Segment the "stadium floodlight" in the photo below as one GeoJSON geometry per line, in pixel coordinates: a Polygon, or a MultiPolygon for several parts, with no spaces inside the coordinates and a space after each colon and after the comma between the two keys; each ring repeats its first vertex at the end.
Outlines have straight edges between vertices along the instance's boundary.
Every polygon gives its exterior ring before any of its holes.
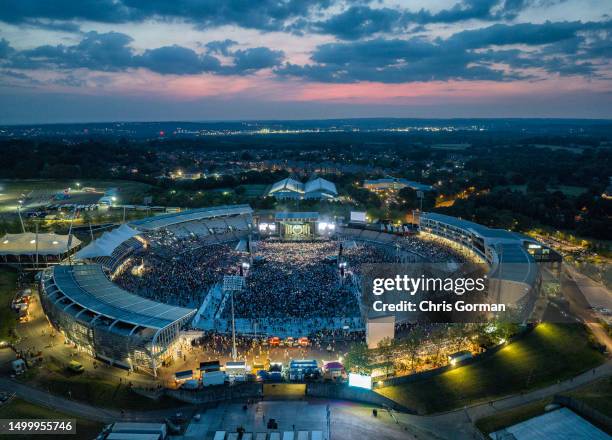
{"type": "Polygon", "coordinates": [[[226,275],[223,279],[223,290],[226,291],[242,290],[244,283],[244,277],[239,276],[235,275],[226,275]]]}

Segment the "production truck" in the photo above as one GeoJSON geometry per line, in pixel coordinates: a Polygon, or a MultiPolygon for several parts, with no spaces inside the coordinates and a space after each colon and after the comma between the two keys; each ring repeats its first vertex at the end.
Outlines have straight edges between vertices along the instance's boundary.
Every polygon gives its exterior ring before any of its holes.
{"type": "Polygon", "coordinates": [[[226,380],[226,376],[225,372],[221,371],[211,371],[203,374],[202,377],[202,384],[204,387],[209,386],[220,385],[224,384],[226,380]]]}

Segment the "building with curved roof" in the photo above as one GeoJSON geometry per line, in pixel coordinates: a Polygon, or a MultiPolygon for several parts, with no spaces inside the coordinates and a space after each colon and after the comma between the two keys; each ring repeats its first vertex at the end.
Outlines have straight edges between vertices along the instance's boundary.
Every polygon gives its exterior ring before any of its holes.
{"type": "Polygon", "coordinates": [[[79,265],[60,265],[47,269],[41,278],[40,289],[41,304],[50,322],[80,349],[95,357],[114,365],[140,370],[155,375],[160,365],[167,359],[175,355],[174,346],[182,329],[189,323],[197,310],[174,306],[147,299],[127,291],[114,284],[109,276],[134,252],[146,244],[146,236],[161,228],[177,237],[196,236],[215,244],[247,236],[252,227],[252,209],[247,205],[232,205],[189,210],[150,217],[125,224],[104,234],[77,253],[79,265]]]}
{"type": "MultiPolygon", "coordinates": [[[[539,281],[539,270],[535,259],[544,260],[543,255],[552,251],[532,238],[515,232],[492,228],[470,221],[442,214],[424,212],[420,217],[420,231],[451,241],[462,248],[472,253],[487,263],[490,268],[489,277],[493,285],[492,291],[497,292],[495,300],[508,304],[524,305],[533,301],[539,281]]],[[[525,307],[525,311],[529,312],[530,307],[525,307]]]]}
{"type": "Polygon", "coordinates": [[[301,182],[292,178],[286,178],[273,184],[266,194],[272,196],[278,199],[315,199],[324,200],[322,199],[333,200],[338,196],[338,192],[334,183],[319,177],[314,177],[304,184],[301,182]]]}
{"type": "Polygon", "coordinates": [[[177,340],[180,330],[195,314],[196,310],[173,306],[147,299],[124,290],[113,283],[106,275],[101,264],[87,264],[85,265],[57,265],[45,271],[41,279],[40,290],[41,304],[51,323],[68,339],[90,355],[115,365],[131,369],[137,369],[156,375],[156,371],[166,357],[172,357],[172,345],[177,340]]]}

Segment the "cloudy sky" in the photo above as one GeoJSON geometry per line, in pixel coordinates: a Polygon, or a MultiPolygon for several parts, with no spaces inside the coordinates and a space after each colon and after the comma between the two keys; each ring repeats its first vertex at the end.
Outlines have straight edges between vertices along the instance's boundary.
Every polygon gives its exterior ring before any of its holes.
{"type": "Polygon", "coordinates": [[[3,0],[0,10],[0,123],[154,120],[285,119],[355,117],[612,117],[612,0],[408,0],[404,1],[256,0],[3,0]]]}

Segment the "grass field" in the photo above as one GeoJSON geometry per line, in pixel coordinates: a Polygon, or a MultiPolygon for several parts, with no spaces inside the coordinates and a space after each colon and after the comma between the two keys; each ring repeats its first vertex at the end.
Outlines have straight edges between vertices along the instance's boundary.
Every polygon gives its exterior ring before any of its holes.
{"type": "MultiPolygon", "coordinates": [[[[0,406],[0,419],[22,419],[26,418],[39,419],[75,419],[75,417],[40,406],[29,403],[17,398],[15,398],[7,404],[0,406]]],[[[104,424],[83,419],[76,419],[76,435],[46,435],[40,438],[49,439],[89,438],[93,440],[103,427],[104,424]]],[[[24,435],[0,435],[0,439],[17,439],[24,438],[24,435]]]]}
{"type": "Polygon", "coordinates": [[[562,146],[558,145],[538,144],[533,144],[534,147],[539,148],[544,148],[549,149],[554,151],[557,150],[564,150],[579,154],[585,149],[583,147],[575,146],[562,146]]]}
{"type": "MultiPolygon", "coordinates": [[[[546,191],[551,192],[559,191],[567,196],[574,197],[579,196],[589,189],[585,187],[577,186],[560,185],[556,187],[548,187],[546,191]]],[[[527,185],[508,185],[496,187],[496,189],[509,189],[517,192],[526,193],[527,189],[527,185]]]]}
{"type": "MultiPolygon", "coordinates": [[[[545,412],[545,406],[553,401],[549,398],[510,410],[477,420],[475,424],[483,433],[487,434],[524,421],[540,415],[545,412]]],[[[565,395],[573,397],[608,416],[612,416],[612,376],[577,389],[569,393],[563,393],[565,395]]]]}
{"type": "Polygon", "coordinates": [[[458,151],[464,150],[471,147],[471,144],[467,143],[460,143],[458,144],[436,144],[432,145],[432,148],[435,149],[443,150],[458,151]]]}
{"type": "Polygon", "coordinates": [[[10,330],[15,326],[17,319],[17,315],[10,307],[11,302],[15,292],[17,277],[17,273],[4,267],[0,267],[0,340],[10,340],[9,334],[10,330]]]}
{"type": "Polygon", "coordinates": [[[542,387],[571,377],[602,363],[606,359],[603,355],[590,347],[588,343],[588,334],[582,325],[574,324],[562,325],[545,323],[538,326],[532,332],[516,342],[510,344],[491,356],[468,366],[459,367],[433,377],[419,381],[378,389],[377,392],[421,413],[439,412],[516,393],[522,391],[542,387]]]}
{"type": "Polygon", "coordinates": [[[612,418],[612,377],[608,377],[576,390],[569,393],[564,393],[564,394],[577,399],[594,409],[612,418]]]}
{"type": "Polygon", "coordinates": [[[476,427],[482,432],[486,434],[497,431],[506,427],[511,426],[540,415],[545,412],[545,407],[552,402],[552,398],[550,398],[528,404],[517,408],[480,419],[475,422],[476,427]]]}
{"type": "MultiPolygon", "coordinates": [[[[76,188],[77,180],[50,180],[36,179],[38,180],[0,180],[0,212],[15,212],[18,201],[31,192],[35,194],[53,196],[54,193],[62,191],[67,187],[76,188]]],[[[78,180],[81,188],[86,187],[93,187],[102,191],[108,188],[115,187],[119,188],[119,198],[121,203],[142,203],[144,196],[148,194],[150,186],[139,182],[119,180],[93,180],[86,179],[82,180],[78,180]]]]}
{"type": "Polygon", "coordinates": [[[134,393],[126,383],[118,383],[116,378],[107,378],[96,375],[95,377],[87,373],[81,374],[70,373],[61,362],[55,362],[50,358],[43,371],[39,372],[34,379],[37,387],[47,390],[51,393],[63,397],[72,397],[72,399],[96,406],[114,408],[122,408],[128,410],[148,410],[153,406],[158,409],[169,408],[179,406],[182,404],[170,398],[163,398],[155,402],[141,395],[134,393]]]}
{"type": "Polygon", "coordinates": [[[244,185],[240,186],[245,189],[245,196],[250,197],[258,197],[263,196],[264,193],[266,189],[269,185],[265,184],[248,184],[244,185]]]}

